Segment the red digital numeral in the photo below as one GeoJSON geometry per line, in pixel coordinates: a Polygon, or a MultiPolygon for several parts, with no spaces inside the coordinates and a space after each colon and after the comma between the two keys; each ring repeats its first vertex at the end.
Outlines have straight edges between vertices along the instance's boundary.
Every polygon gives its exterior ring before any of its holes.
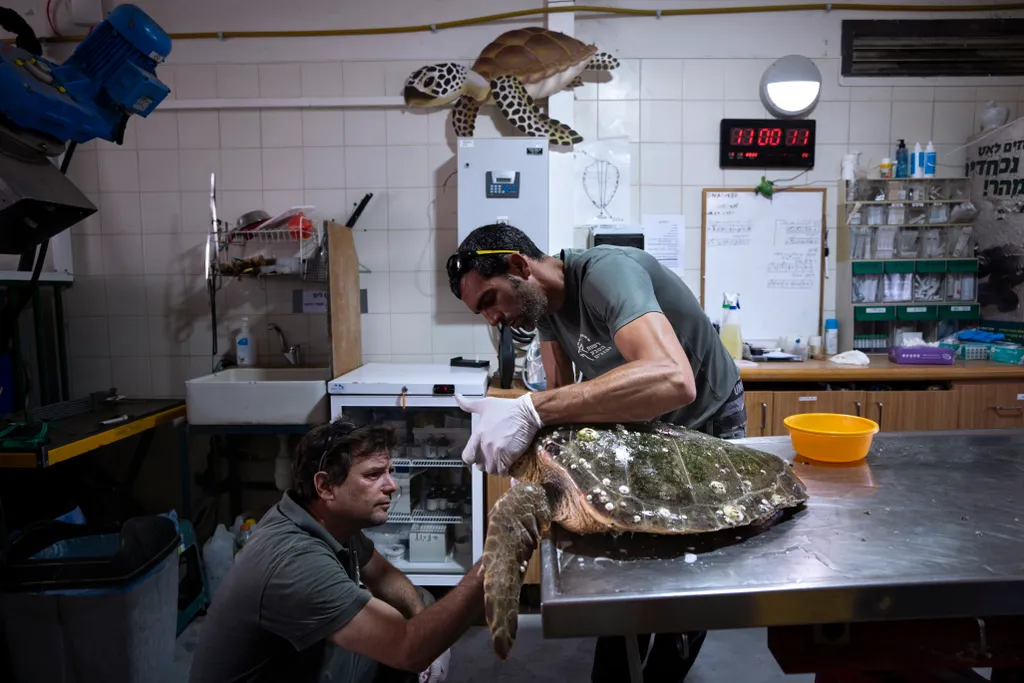
{"type": "Polygon", "coordinates": [[[810,132],[808,129],[795,128],[787,129],[786,136],[786,146],[805,146],[808,144],[810,132]]]}
{"type": "Polygon", "coordinates": [[[755,135],[753,128],[732,128],[730,134],[730,143],[735,146],[748,146],[753,144],[755,135]]]}
{"type": "Polygon", "coordinates": [[[778,146],[782,140],[782,128],[761,128],[758,132],[758,138],[757,142],[758,146],[778,146]]]}

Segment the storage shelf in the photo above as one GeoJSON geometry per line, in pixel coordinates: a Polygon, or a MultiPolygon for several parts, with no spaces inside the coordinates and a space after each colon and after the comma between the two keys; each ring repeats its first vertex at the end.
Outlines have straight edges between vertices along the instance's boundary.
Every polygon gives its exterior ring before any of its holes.
{"type": "Polygon", "coordinates": [[[439,573],[455,573],[464,574],[472,565],[471,557],[467,555],[462,557],[469,565],[464,565],[453,558],[443,562],[411,562],[404,559],[391,561],[392,565],[404,573],[418,572],[439,573]]]}
{"type": "Polygon", "coordinates": [[[842,201],[839,205],[849,206],[858,205],[901,205],[922,206],[929,204],[958,204],[970,202],[968,198],[957,199],[916,199],[867,200],[842,201]]]}
{"type": "Polygon", "coordinates": [[[976,261],[978,257],[972,256],[966,256],[962,257],[954,256],[945,256],[943,257],[898,257],[884,258],[880,257],[868,258],[851,258],[841,262],[859,263],[864,262],[893,262],[898,261],[903,262],[930,261],[968,261],[966,260],[976,261]]]}
{"type": "Polygon", "coordinates": [[[392,459],[392,465],[396,467],[407,467],[415,469],[422,468],[461,468],[466,466],[464,462],[460,459],[442,458],[436,459],[392,459]]]}
{"type": "Polygon", "coordinates": [[[411,513],[393,513],[389,512],[387,519],[389,523],[420,523],[449,525],[465,523],[468,519],[468,516],[453,514],[447,514],[429,511],[418,510],[411,513]]]}
{"type": "Polygon", "coordinates": [[[841,227],[842,229],[849,230],[860,228],[871,228],[890,227],[903,228],[908,227],[927,228],[950,227],[973,227],[973,223],[862,223],[858,224],[849,224],[841,227]]]}
{"type": "Polygon", "coordinates": [[[976,300],[970,301],[944,301],[897,301],[866,303],[851,303],[850,305],[854,307],[877,307],[896,306],[900,307],[911,306],[922,306],[926,305],[943,307],[956,306],[970,306],[980,303],[976,300]]]}

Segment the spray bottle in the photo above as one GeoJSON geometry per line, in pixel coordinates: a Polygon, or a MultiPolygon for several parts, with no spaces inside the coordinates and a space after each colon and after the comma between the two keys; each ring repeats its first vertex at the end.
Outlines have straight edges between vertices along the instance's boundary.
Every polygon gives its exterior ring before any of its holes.
{"type": "Polygon", "coordinates": [[[725,312],[720,335],[723,344],[733,359],[738,360],[742,359],[742,336],[740,324],[740,306],[738,294],[724,293],[723,298],[723,308],[725,312]]]}

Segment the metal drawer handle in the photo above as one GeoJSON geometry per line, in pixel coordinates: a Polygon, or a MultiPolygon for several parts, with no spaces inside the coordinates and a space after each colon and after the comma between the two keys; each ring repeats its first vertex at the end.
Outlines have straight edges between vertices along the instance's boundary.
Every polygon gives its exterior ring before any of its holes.
{"type": "Polygon", "coordinates": [[[1006,410],[1004,411],[1009,411],[1013,410],[1020,411],[1024,410],[1024,406],[1017,405],[1015,406],[994,406],[993,409],[997,411],[1006,410]]]}
{"type": "Polygon", "coordinates": [[[761,402],[762,414],[761,427],[762,433],[766,428],[766,416],[767,406],[766,402],[761,402]]]}
{"type": "Polygon", "coordinates": [[[883,402],[875,402],[878,409],[878,421],[879,429],[882,430],[883,418],[883,402]]]}
{"type": "Polygon", "coordinates": [[[861,415],[861,410],[862,406],[861,402],[855,402],[856,410],[856,416],[860,417],[861,415]]]}

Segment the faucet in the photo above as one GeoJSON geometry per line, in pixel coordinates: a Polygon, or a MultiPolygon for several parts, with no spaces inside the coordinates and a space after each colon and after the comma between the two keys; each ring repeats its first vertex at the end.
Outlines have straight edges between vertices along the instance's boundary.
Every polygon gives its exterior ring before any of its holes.
{"type": "Polygon", "coordinates": [[[268,330],[277,331],[281,346],[281,352],[292,366],[299,365],[300,359],[300,350],[301,344],[289,345],[286,341],[285,336],[281,328],[276,323],[272,323],[268,324],[268,330]]]}

